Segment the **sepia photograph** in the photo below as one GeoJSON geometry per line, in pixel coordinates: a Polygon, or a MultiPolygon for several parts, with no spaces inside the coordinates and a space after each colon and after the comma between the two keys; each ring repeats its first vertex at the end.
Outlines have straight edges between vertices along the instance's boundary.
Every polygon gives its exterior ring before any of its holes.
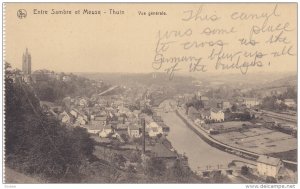
{"type": "Polygon", "coordinates": [[[2,183],[9,187],[19,184],[189,184],[205,185],[212,184],[243,184],[248,188],[260,188],[279,183],[283,188],[294,188],[298,181],[298,159],[297,118],[298,74],[297,70],[298,12],[297,2],[289,3],[169,3],[61,3],[9,2],[3,4],[3,90],[2,183]]]}

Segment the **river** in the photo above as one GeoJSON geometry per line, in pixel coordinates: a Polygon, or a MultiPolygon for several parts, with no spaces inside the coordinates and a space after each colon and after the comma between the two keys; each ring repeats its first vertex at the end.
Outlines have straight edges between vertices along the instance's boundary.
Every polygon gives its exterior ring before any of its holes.
{"type": "Polygon", "coordinates": [[[202,170],[207,169],[207,166],[216,167],[219,165],[225,168],[232,160],[246,160],[239,157],[222,151],[211,146],[204,141],[195,133],[178,117],[174,111],[161,111],[160,114],[165,124],[170,127],[170,131],[167,137],[176,151],[181,154],[185,154],[188,158],[189,165],[193,171],[202,170]]]}

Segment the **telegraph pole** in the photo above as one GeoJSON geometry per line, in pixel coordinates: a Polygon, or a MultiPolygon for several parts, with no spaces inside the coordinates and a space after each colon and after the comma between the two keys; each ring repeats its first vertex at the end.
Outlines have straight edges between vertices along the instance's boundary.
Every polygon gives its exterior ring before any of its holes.
{"type": "Polygon", "coordinates": [[[142,146],[143,144],[142,149],[143,147],[142,152],[144,155],[146,150],[145,149],[145,144],[146,146],[145,141],[145,137],[146,139],[145,134],[145,118],[141,118],[142,132],[142,137],[143,141],[142,139],[143,143],[142,146]]]}

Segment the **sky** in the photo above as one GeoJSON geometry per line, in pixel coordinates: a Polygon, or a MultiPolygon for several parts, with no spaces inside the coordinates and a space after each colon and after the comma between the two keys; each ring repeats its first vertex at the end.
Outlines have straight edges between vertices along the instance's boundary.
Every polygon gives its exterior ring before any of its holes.
{"type": "MultiPolygon", "coordinates": [[[[27,47],[32,57],[32,70],[47,69],[62,72],[143,72],[164,71],[172,63],[163,63],[163,67],[155,71],[152,66],[156,52],[159,31],[163,34],[168,31],[169,36],[159,42],[171,42],[168,49],[163,53],[164,57],[202,57],[201,64],[206,64],[206,72],[216,72],[216,59],[211,61],[207,58],[214,47],[217,52],[220,48],[216,41],[224,43],[223,51],[227,53],[234,53],[240,50],[253,53],[259,51],[270,54],[263,59],[264,66],[249,68],[249,71],[258,72],[264,71],[269,72],[282,72],[297,71],[297,49],[296,4],[279,4],[275,10],[275,4],[183,4],[125,4],[67,3],[6,3],[5,18],[5,61],[11,63],[13,67],[22,68],[22,55],[27,47]],[[260,43],[255,46],[239,44],[238,38],[248,38],[253,26],[257,26],[255,37],[260,43]],[[212,30],[217,29],[228,30],[233,27],[234,32],[222,35],[217,33],[207,35],[200,32],[208,27],[212,30]],[[278,42],[270,44],[263,43],[273,35],[277,35],[283,30],[282,37],[288,42],[278,42]],[[147,12],[166,11],[166,16],[139,16],[138,11],[147,12]],[[286,55],[271,57],[272,51],[282,52],[284,45],[286,50],[290,47],[292,56],[286,55]],[[183,49],[182,44],[187,42],[191,43],[195,42],[202,43],[203,47],[183,49]],[[50,14],[52,9],[59,10],[72,10],[72,15],[50,14]],[[101,15],[90,15],[82,14],[84,9],[101,11],[101,15]],[[21,19],[16,15],[19,9],[27,10],[27,17],[21,19]],[[122,10],[126,13],[122,15],[109,14],[109,9],[122,10]],[[34,10],[47,10],[49,14],[34,14],[34,10]],[[194,15],[198,12],[198,19],[188,17],[192,11],[194,15]],[[259,31],[258,26],[262,26],[266,20],[265,31],[259,31]],[[81,14],[75,15],[75,10],[80,10],[81,14]],[[237,18],[239,15],[248,15],[248,17],[237,18]],[[278,31],[269,32],[268,29],[275,30],[277,26],[278,31]],[[235,19],[230,18],[235,12],[235,19]],[[287,23],[286,31],[282,28],[287,23]],[[209,42],[216,42],[212,47],[209,42]],[[220,17],[215,21],[211,21],[216,17],[220,17]],[[188,30],[192,31],[191,35],[187,32],[188,30]],[[265,15],[269,15],[267,21],[265,15]]],[[[241,72],[239,69],[217,69],[221,73],[241,72]]],[[[181,62],[182,71],[187,71],[191,62],[181,62]]],[[[244,59],[251,62],[254,58],[244,59]]]]}

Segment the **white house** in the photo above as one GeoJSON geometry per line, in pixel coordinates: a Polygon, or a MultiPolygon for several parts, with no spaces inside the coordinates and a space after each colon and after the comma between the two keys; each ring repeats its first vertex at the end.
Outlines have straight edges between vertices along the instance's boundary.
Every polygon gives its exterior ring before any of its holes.
{"type": "Polygon", "coordinates": [[[163,130],[161,126],[159,126],[156,122],[152,122],[146,125],[146,130],[147,130],[150,137],[155,137],[160,134],[163,134],[163,130]]]}
{"type": "Polygon", "coordinates": [[[102,129],[103,127],[98,126],[100,125],[81,125],[80,127],[86,128],[88,133],[94,134],[98,134],[102,129]]]}
{"type": "Polygon", "coordinates": [[[201,110],[200,113],[200,120],[209,120],[210,118],[210,111],[206,110],[201,110]]]}
{"type": "Polygon", "coordinates": [[[140,128],[136,125],[129,125],[128,128],[128,135],[132,138],[137,138],[141,137],[140,128]]]}
{"type": "Polygon", "coordinates": [[[90,115],[90,119],[93,120],[95,119],[95,115],[90,115]]]}
{"type": "Polygon", "coordinates": [[[195,124],[200,126],[204,124],[205,124],[204,120],[198,119],[197,118],[194,122],[195,124]]]}
{"type": "Polygon", "coordinates": [[[71,81],[71,77],[69,76],[63,76],[62,79],[65,83],[66,82],[71,81]]]}
{"type": "Polygon", "coordinates": [[[258,100],[259,99],[253,98],[245,98],[244,101],[243,105],[244,104],[245,104],[247,108],[251,108],[260,104],[258,100]]]}
{"type": "Polygon", "coordinates": [[[228,101],[223,101],[222,104],[222,108],[225,110],[231,108],[231,103],[228,101]]]}
{"type": "Polygon", "coordinates": [[[263,155],[261,155],[257,160],[257,170],[259,174],[266,177],[268,176],[276,178],[279,171],[283,164],[282,163],[280,159],[263,155]]]}
{"type": "Polygon", "coordinates": [[[285,99],[284,102],[285,105],[289,107],[295,107],[296,105],[295,101],[292,99],[285,99]]]}
{"type": "Polygon", "coordinates": [[[77,111],[73,110],[71,110],[70,113],[72,115],[76,118],[78,114],[77,111]]]}
{"type": "Polygon", "coordinates": [[[217,121],[215,122],[220,122],[224,121],[225,117],[224,112],[222,110],[212,109],[210,112],[210,120],[217,121]]]}
{"type": "Polygon", "coordinates": [[[105,125],[106,123],[107,117],[96,116],[95,115],[94,120],[91,120],[92,124],[94,122],[98,124],[98,123],[102,123],[100,124],[105,125]]]}
{"type": "Polygon", "coordinates": [[[59,121],[60,119],[62,123],[70,123],[70,117],[66,111],[62,112],[59,116],[59,121]]]}
{"type": "Polygon", "coordinates": [[[86,121],[84,122],[88,122],[88,116],[84,114],[82,115],[84,120],[86,121]]]}
{"type": "Polygon", "coordinates": [[[87,100],[86,100],[82,98],[82,99],[79,100],[79,105],[82,106],[87,106],[87,100]]]}
{"type": "Polygon", "coordinates": [[[109,134],[113,133],[113,131],[111,125],[105,125],[103,129],[99,132],[99,137],[104,138],[105,138],[109,136],[109,134]]]}
{"type": "Polygon", "coordinates": [[[87,122],[84,117],[85,116],[79,115],[76,120],[76,123],[80,125],[85,125],[87,122]]]}

